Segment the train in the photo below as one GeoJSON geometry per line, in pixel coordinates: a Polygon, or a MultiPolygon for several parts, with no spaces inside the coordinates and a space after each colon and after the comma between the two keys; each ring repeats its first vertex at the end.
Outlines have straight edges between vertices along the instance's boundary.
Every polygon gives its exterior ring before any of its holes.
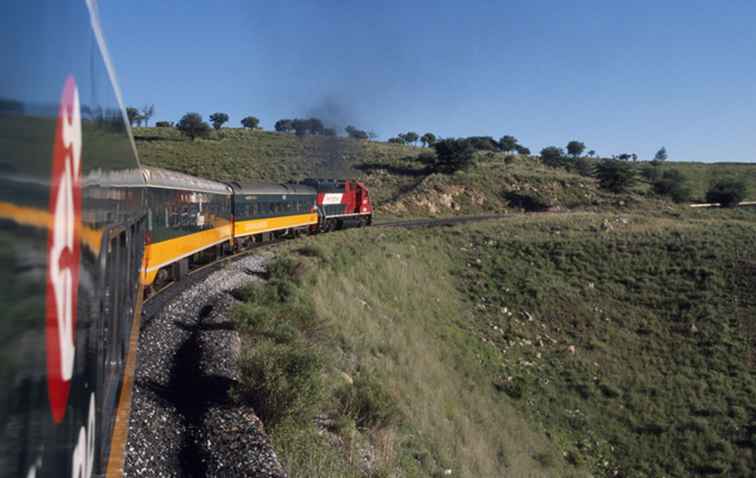
{"type": "Polygon", "coordinates": [[[122,476],[142,304],[161,284],[179,279],[194,266],[272,239],[371,225],[373,210],[368,190],[360,181],[316,178],[282,184],[215,181],[140,164],[115,72],[100,25],[97,1],[43,0],[18,3],[2,17],[4,75],[0,82],[0,331],[0,477],[113,477],[122,476]]]}
{"type": "Polygon", "coordinates": [[[348,227],[362,227],[372,224],[373,208],[367,187],[361,181],[345,179],[310,179],[282,184],[261,182],[215,181],[157,167],[143,167],[139,169],[98,175],[97,187],[107,186],[101,199],[113,203],[100,205],[106,210],[117,210],[125,197],[132,207],[144,212],[145,243],[140,280],[148,295],[167,282],[178,280],[195,266],[276,238],[332,231],[348,227]]]}

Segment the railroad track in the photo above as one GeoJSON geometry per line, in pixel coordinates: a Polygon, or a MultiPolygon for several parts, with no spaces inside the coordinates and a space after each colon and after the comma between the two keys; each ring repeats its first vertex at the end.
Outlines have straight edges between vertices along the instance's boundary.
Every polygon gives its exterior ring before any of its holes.
{"type": "Polygon", "coordinates": [[[372,227],[416,228],[444,226],[466,223],[500,219],[511,217],[514,214],[488,214],[482,215],[461,216],[442,218],[416,219],[411,219],[391,222],[379,223],[374,224],[372,227]]]}

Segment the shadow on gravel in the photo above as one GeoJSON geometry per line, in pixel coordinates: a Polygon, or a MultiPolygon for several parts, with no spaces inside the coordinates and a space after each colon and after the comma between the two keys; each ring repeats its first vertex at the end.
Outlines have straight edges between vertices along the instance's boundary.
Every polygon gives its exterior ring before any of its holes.
{"type": "Polygon", "coordinates": [[[210,408],[231,404],[230,391],[235,382],[227,377],[220,376],[204,375],[202,369],[200,349],[198,341],[201,332],[208,330],[230,330],[234,328],[232,322],[204,324],[203,320],[208,317],[213,308],[210,304],[200,311],[198,323],[191,325],[175,321],[177,326],[191,333],[190,337],[184,342],[175,355],[170,380],[167,386],[151,383],[140,383],[140,385],[150,390],[161,399],[173,405],[183,417],[187,425],[188,432],[184,437],[178,456],[180,467],[178,476],[193,477],[204,477],[208,475],[208,458],[200,445],[204,435],[202,424],[203,417],[210,408]]]}

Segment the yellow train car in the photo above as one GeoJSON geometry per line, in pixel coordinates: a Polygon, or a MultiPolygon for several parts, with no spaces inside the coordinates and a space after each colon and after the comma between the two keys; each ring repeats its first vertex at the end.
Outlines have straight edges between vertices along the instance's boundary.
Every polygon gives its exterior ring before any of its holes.
{"type": "Polygon", "coordinates": [[[231,248],[233,237],[233,193],[231,187],[225,184],[180,173],[157,168],[142,168],[145,179],[145,191],[144,196],[147,209],[147,222],[148,238],[144,254],[142,284],[148,286],[153,284],[159,275],[169,278],[177,278],[188,269],[190,257],[212,248],[231,248]]]}
{"type": "Polygon", "coordinates": [[[296,184],[283,184],[243,183],[234,182],[229,183],[233,190],[234,238],[238,245],[242,246],[250,242],[256,242],[264,240],[273,235],[289,232],[296,232],[314,230],[318,223],[318,214],[316,204],[317,191],[312,187],[296,184]]]}

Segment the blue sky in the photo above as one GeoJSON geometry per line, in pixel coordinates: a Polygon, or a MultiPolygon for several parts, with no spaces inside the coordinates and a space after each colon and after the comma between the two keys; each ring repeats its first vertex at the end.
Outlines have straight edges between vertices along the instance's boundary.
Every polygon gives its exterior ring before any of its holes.
{"type": "Polygon", "coordinates": [[[127,105],[155,104],[157,120],[177,120],[184,112],[228,112],[235,127],[245,115],[258,116],[267,130],[277,119],[316,115],[340,128],[348,123],[377,132],[382,139],[410,130],[453,136],[513,134],[533,150],[578,139],[601,154],[634,153],[648,160],[660,146],[667,146],[671,160],[756,162],[756,2],[736,0],[723,2],[699,1],[436,1],[290,1],[256,2],[251,1],[195,2],[131,0],[127,2],[100,1],[100,14],[127,105]]]}

